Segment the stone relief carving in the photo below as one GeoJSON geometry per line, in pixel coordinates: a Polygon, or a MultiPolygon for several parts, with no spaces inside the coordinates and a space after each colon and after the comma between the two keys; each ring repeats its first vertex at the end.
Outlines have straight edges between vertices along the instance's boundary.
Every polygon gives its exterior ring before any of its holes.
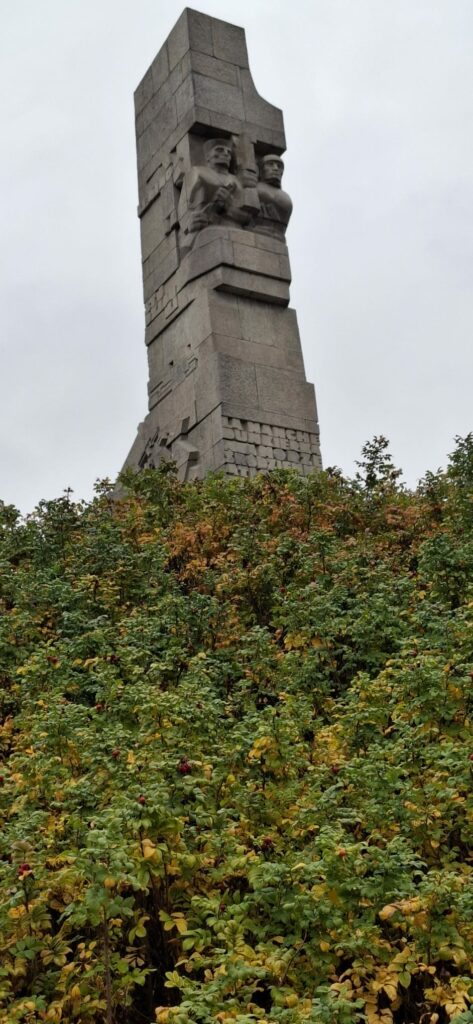
{"type": "Polygon", "coordinates": [[[257,186],[257,190],[260,203],[260,210],[254,225],[255,230],[284,240],[286,230],[292,211],[293,205],[290,196],[283,190],[281,185],[284,168],[284,164],[281,158],[275,154],[267,154],[260,162],[260,178],[257,186]]]}
{"type": "Polygon", "coordinates": [[[182,257],[191,249],[196,235],[205,228],[212,225],[231,225],[269,235],[284,241],[285,233],[292,211],[292,201],[281,185],[285,165],[278,154],[266,154],[257,162],[254,146],[247,134],[243,133],[238,137],[208,139],[203,146],[206,163],[192,166],[179,183],[181,190],[178,208],[178,219],[181,230],[180,248],[182,257]]]}
{"type": "Polygon", "coordinates": [[[319,442],[318,435],[304,431],[262,423],[253,422],[223,416],[224,460],[226,473],[230,475],[250,476],[254,473],[279,468],[296,468],[304,474],[308,474],[316,468],[321,469],[319,442]]]}
{"type": "Polygon", "coordinates": [[[192,167],[184,181],[180,207],[180,224],[185,234],[193,235],[209,225],[235,223],[242,226],[249,222],[250,214],[244,205],[244,188],[238,177],[230,171],[233,153],[231,140],[217,138],[209,140],[205,143],[204,150],[206,158],[206,165],[192,167]]]}
{"type": "Polygon", "coordinates": [[[243,202],[243,207],[253,218],[259,211],[260,205],[257,188],[258,178],[258,167],[255,155],[254,146],[247,133],[242,133],[233,139],[234,145],[234,157],[236,173],[244,189],[243,202]]]}
{"type": "MultiPolygon", "coordinates": [[[[224,448],[223,466],[227,475],[251,476],[256,472],[263,472],[278,468],[296,468],[305,475],[322,468],[321,464],[318,434],[300,430],[226,416],[222,416],[224,448]]],[[[149,438],[144,446],[139,463],[141,469],[157,468],[163,460],[175,462],[181,480],[191,479],[200,459],[200,452],[193,442],[187,439],[187,424],[183,422],[184,432],[171,441],[167,434],[160,435],[159,431],[149,438]]]]}
{"type": "Polygon", "coordinates": [[[178,436],[172,443],[166,434],[160,437],[158,431],[145,442],[138,464],[140,469],[157,469],[164,462],[174,462],[178,471],[179,478],[184,481],[192,477],[192,471],[198,466],[200,454],[195,445],[187,440],[187,435],[178,436]]]}
{"type": "Polygon", "coordinates": [[[158,451],[156,447],[157,435],[155,434],[146,441],[141,455],[139,459],[139,467],[142,469],[158,469],[159,461],[158,451]]]}

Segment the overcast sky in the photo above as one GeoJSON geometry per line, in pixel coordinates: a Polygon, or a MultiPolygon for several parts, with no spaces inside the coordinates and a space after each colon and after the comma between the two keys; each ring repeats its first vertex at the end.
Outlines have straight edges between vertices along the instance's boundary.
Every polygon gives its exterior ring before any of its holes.
{"type": "MultiPolygon", "coordinates": [[[[363,443],[375,434],[385,434],[408,483],[443,464],[456,436],[472,431],[473,325],[473,0],[293,0],[197,0],[197,9],[246,27],[250,64],[259,93],[284,110],[287,144],[285,187],[295,200],[288,236],[293,274],[292,304],[297,309],[308,378],[316,385],[324,462],[352,473],[363,443]]],[[[57,496],[70,485],[78,498],[91,496],[94,479],[116,476],[146,412],[147,375],[141,283],[134,130],[133,92],[185,5],[173,0],[0,0],[1,211],[0,326],[0,497],[28,512],[39,499],[57,496]]]]}

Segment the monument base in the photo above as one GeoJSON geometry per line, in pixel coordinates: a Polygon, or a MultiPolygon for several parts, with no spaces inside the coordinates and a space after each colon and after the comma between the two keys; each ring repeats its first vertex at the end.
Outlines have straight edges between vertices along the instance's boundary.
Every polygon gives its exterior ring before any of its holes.
{"type": "MultiPolygon", "coordinates": [[[[295,468],[305,474],[321,467],[318,427],[314,387],[306,381],[295,311],[272,302],[255,301],[247,280],[248,295],[228,292],[223,273],[220,287],[212,276],[206,289],[200,276],[198,293],[165,328],[159,322],[159,333],[154,338],[152,327],[148,328],[150,380],[149,389],[149,414],[139,428],[138,435],[125,463],[125,468],[157,467],[163,458],[176,461],[180,480],[202,479],[209,471],[223,470],[228,475],[251,476],[258,472],[282,468],[295,468]]],[[[261,293],[265,286],[261,279],[253,284],[261,293]]]]}

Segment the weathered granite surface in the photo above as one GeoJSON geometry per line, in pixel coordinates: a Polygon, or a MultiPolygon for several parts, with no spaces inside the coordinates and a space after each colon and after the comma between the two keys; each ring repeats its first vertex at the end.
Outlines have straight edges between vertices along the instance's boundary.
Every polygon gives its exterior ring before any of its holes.
{"type": "Polygon", "coordinates": [[[135,93],[143,282],[149,369],[149,410],[126,461],[126,468],[156,467],[163,458],[176,461],[181,479],[196,479],[214,469],[245,476],[283,466],[307,473],[321,466],[314,387],[306,381],[295,311],[288,308],[291,275],[285,235],[293,203],[282,187],[285,140],[282,112],[257,94],[249,69],[244,29],[186,8],[135,93]]]}

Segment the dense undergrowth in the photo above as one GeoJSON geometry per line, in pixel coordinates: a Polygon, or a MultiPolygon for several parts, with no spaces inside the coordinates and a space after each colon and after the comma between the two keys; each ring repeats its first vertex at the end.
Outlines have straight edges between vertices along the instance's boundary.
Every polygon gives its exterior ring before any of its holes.
{"type": "Polygon", "coordinates": [[[168,470],[141,473],[122,502],[114,501],[105,483],[89,505],[74,504],[70,495],[42,505],[24,521],[6,505],[0,509],[0,753],[0,1024],[52,1021],[80,1024],[185,1024],[216,1021],[339,1024],[437,1024],[471,1021],[473,934],[473,743],[470,725],[473,696],[473,439],[458,440],[447,472],[427,476],[415,493],[400,488],[382,440],[366,446],[358,480],[348,481],[332,470],[304,480],[287,471],[248,480],[209,479],[202,484],[180,485],[168,470]]]}

